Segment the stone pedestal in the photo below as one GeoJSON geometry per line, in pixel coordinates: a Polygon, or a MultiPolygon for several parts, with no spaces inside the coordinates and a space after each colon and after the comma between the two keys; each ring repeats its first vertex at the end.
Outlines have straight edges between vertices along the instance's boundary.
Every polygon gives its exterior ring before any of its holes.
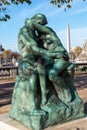
{"type": "MultiPolygon", "coordinates": [[[[58,124],[53,126],[51,126],[43,130],[87,130],[87,116],[86,118],[82,118],[77,120],[72,121],[59,125],[58,124]]],[[[0,130],[32,130],[23,126],[23,125],[16,121],[11,119],[10,117],[9,119],[9,114],[7,113],[5,114],[1,114],[0,117],[0,130]]]]}
{"type": "Polygon", "coordinates": [[[9,117],[9,113],[5,113],[7,114],[0,114],[0,130],[31,130],[25,127],[20,123],[10,118],[9,117]]]}

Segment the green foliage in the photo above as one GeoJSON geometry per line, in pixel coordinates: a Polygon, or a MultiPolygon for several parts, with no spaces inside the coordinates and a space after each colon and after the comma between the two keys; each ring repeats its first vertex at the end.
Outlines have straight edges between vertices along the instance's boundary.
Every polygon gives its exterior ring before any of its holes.
{"type": "MultiPolygon", "coordinates": [[[[72,6],[71,5],[74,0],[50,0],[50,3],[57,6],[59,8],[61,8],[64,4],[65,6],[65,12],[67,7],[69,10],[72,6]]],[[[87,0],[83,0],[81,1],[85,1],[87,0]]]]}
{"type": "Polygon", "coordinates": [[[12,5],[13,4],[18,5],[19,4],[23,4],[25,1],[27,4],[31,4],[31,0],[1,0],[0,2],[0,21],[8,21],[6,20],[10,19],[9,13],[8,15],[7,12],[6,6],[12,5]],[[3,15],[2,17],[1,15],[2,13],[3,15]]]}
{"type": "Polygon", "coordinates": [[[7,14],[5,14],[4,17],[0,18],[0,21],[6,21],[11,18],[10,17],[8,14],[7,14]]]}
{"type": "MultiPolygon", "coordinates": [[[[71,4],[72,1],[73,3],[73,0],[51,0],[50,3],[54,5],[57,5],[58,7],[59,8],[63,6],[61,5],[66,5],[67,8],[71,8],[73,6],[69,5],[71,4]]],[[[65,9],[66,9],[66,8],[65,7],[65,9]]]]}

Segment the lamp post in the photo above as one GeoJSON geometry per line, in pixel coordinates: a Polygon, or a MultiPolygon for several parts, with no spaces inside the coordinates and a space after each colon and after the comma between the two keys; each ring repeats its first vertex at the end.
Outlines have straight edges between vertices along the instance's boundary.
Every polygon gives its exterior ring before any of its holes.
{"type": "Polygon", "coordinates": [[[4,49],[3,50],[1,43],[0,46],[0,68],[2,65],[2,56],[4,49]]]}

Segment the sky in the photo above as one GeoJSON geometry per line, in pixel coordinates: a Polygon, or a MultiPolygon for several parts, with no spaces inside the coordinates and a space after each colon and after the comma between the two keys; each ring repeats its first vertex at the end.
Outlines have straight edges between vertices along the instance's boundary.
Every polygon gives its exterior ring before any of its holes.
{"type": "Polygon", "coordinates": [[[82,47],[85,42],[86,39],[87,41],[87,0],[86,2],[82,2],[82,0],[73,0],[72,7],[71,9],[67,9],[65,13],[64,8],[65,7],[63,7],[59,9],[58,10],[57,6],[54,6],[50,4],[50,0],[32,0],[32,4],[30,5],[29,5],[25,3],[24,4],[8,6],[7,9],[7,13],[9,13],[11,17],[11,19],[6,22],[0,22],[0,43],[7,51],[7,49],[11,49],[13,51],[18,51],[18,45],[17,41],[18,37],[18,33],[20,29],[20,28],[24,26],[24,22],[26,18],[30,18],[36,14],[37,13],[42,13],[47,16],[48,21],[48,25],[46,26],[50,26],[57,34],[65,48],[66,48],[66,30],[68,23],[70,27],[70,32],[71,46],[72,48],[78,46],[82,47]]]}

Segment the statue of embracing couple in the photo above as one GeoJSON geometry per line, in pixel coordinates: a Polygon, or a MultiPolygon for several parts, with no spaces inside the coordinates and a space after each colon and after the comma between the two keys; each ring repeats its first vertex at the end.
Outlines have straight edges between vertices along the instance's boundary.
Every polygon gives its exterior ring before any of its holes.
{"type": "Polygon", "coordinates": [[[73,84],[74,71],[74,67],[73,63],[70,63],[69,60],[68,54],[66,50],[63,46],[59,38],[53,29],[45,25],[48,23],[47,20],[46,16],[43,14],[37,13],[39,14],[34,15],[31,19],[27,18],[24,25],[20,30],[18,36],[18,46],[21,57],[20,62],[19,60],[18,74],[15,85],[12,99],[12,103],[10,112],[10,116],[15,119],[21,122],[26,126],[36,130],[39,130],[48,126],[62,121],[62,122],[78,118],[84,116],[82,101],[79,97],[73,84]],[[77,114],[79,109],[81,114],[77,114]],[[40,123],[43,122],[42,124],[40,123]]]}

